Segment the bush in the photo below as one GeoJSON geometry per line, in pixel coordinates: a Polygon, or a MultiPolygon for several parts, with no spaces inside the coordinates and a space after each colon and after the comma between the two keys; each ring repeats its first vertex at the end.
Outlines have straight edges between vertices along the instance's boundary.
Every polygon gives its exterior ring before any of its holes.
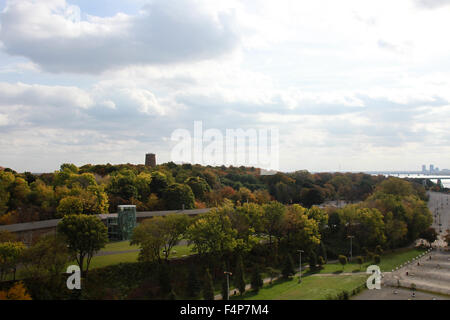
{"type": "Polygon", "coordinates": [[[312,251],[309,255],[309,261],[310,269],[311,271],[315,271],[317,267],[317,255],[313,252],[312,251]]]}
{"type": "Polygon", "coordinates": [[[256,292],[258,292],[263,286],[263,280],[261,277],[260,270],[259,272],[259,267],[256,265],[253,269],[251,279],[251,288],[256,292]]]}
{"type": "Polygon", "coordinates": [[[196,298],[198,295],[201,289],[201,285],[198,279],[197,272],[195,268],[195,265],[191,264],[189,271],[187,282],[187,296],[191,298],[196,298]]]}
{"type": "Polygon", "coordinates": [[[374,260],[375,264],[379,264],[381,261],[381,256],[377,254],[375,255],[374,256],[374,260]]]}
{"type": "Polygon", "coordinates": [[[364,258],[361,256],[357,256],[356,260],[357,258],[357,262],[360,266],[360,270],[361,268],[361,267],[364,262],[364,258]]]}
{"type": "Polygon", "coordinates": [[[323,256],[319,256],[318,258],[318,262],[319,268],[322,268],[323,265],[327,263],[326,262],[323,256]]]}
{"type": "Polygon", "coordinates": [[[203,292],[203,298],[206,300],[214,300],[214,287],[212,277],[210,272],[209,269],[206,269],[205,277],[204,281],[203,292]]]}
{"type": "Polygon", "coordinates": [[[291,256],[288,254],[284,260],[283,268],[282,270],[282,274],[284,278],[288,278],[294,274],[295,272],[294,268],[294,264],[291,256]]]}
{"type": "Polygon", "coordinates": [[[339,255],[338,258],[339,262],[343,267],[344,270],[344,267],[347,263],[347,257],[343,255],[339,255]]]}

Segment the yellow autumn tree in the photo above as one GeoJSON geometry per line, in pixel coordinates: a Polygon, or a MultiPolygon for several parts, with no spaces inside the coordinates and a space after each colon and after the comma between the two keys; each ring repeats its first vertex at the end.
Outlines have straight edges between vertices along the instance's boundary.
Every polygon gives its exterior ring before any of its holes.
{"type": "Polygon", "coordinates": [[[28,294],[26,289],[22,282],[17,282],[15,285],[8,290],[2,291],[0,291],[0,300],[32,300],[31,296],[28,294]]]}

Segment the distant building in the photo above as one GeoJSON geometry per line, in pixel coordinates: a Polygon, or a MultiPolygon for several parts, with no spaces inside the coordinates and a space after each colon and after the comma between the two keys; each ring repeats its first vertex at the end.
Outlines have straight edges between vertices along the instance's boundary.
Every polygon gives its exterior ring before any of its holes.
{"type": "Polygon", "coordinates": [[[152,168],[156,166],[156,155],[152,153],[147,153],[145,159],[145,165],[148,166],[152,167],[152,168]]]}
{"type": "Polygon", "coordinates": [[[432,164],[430,164],[430,173],[433,173],[434,171],[434,165],[432,164]]]}
{"type": "Polygon", "coordinates": [[[422,165],[422,172],[426,172],[427,170],[426,169],[426,165],[422,165]]]}

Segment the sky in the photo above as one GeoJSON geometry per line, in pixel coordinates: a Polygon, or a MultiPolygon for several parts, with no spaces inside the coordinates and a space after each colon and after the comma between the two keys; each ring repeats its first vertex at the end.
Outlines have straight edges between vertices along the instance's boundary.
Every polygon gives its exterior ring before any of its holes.
{"type": "Polygon", "coordinates": [[[156,153],[158,163],[171,161],[172,134],[177,129],[193,130],[195,121],[202,121],[204,129],[260,129],[275,127],[279,129],[279,170],[288,171],[306,169],[311,171],[420,170],[422,164],[433,164],[441,169],[450,167],[450,50],[450,0],[423,0],[369,1],[351,0],[281,1],[139,0],[37,0],[0,0],[0,166],[13,168],[17,171],[50,172],[58,169],[60,164],[143,163],[145,152],[156,153]]]}

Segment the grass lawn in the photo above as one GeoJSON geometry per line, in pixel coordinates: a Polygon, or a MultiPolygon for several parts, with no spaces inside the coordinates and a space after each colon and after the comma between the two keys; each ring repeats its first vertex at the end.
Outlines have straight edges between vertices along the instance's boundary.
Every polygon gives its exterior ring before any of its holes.
{"type": "Polygon", "coordinates": [[[126,240],[128,241],[111,242],[106,244],[105,248],[102,249],[101,252],[104,251],[112,252],[113,251],[121,251],[134,250],[138,250],[139,248],[139,246],[135,245],[131,246],[130,243],[130,241],[126,240]]]}
{"type": "MultiPolygon", "coordinates": [[[[117,251],[117,254],[110,254],[106,255],[94,256],[91,261],[90,269],[105,267],[111,265],[128,262],[137,262],[139,251],[131,252],[121,252],[119,251],[133,250],[137,250],[140,248],[137,246],[130,246],[128,241],[122,241],[118,242],[109,243],[99,252],[108,252],[117,251]]],[[[192,254],[191,249],[193,247],[186,245],[178,245],[173,247],[169,258],[178,258],[183,256],[192,254]]]]}
{"type": "MultiPolygon", "coordinates": [[[[367,277],[364,275],[353,275],[349,276],[343,275],[337,275],[335,276],[311,276],[303,277],[301,285],[298,282],[298,277],[285,281],[282,280],[276,281],[271,285],[266,285],[256,294],[250,292],[243,296],[244,300],[325,300],[330,296],[334,296],[345,290],[349,292],[356,288],[364,283],[367,277]]],[[[232,299],[242,299],[241,297],[232,297],[232,299]]]]}
{"type": "MultiPolygon", "coordinates": [[[[399,249],[394,252],[387,253],[382,255],[380,265],[381,271],[385,272],[390,271],[401,264],[415,257],[424,252],[425,250],[408,248],[399,249]]],[[[341,264],[337,263],[333,263],[324,265],[320,273],[339,273],[346,272],[344,273],[354,272],[365,271],[368,266],[375,263],[371,262],[367,262],[362,265],[361,270],[359,264],[356,263],[356,257],[353,257],[354,263],[349,263],[343,268],[341,264]]]]}

